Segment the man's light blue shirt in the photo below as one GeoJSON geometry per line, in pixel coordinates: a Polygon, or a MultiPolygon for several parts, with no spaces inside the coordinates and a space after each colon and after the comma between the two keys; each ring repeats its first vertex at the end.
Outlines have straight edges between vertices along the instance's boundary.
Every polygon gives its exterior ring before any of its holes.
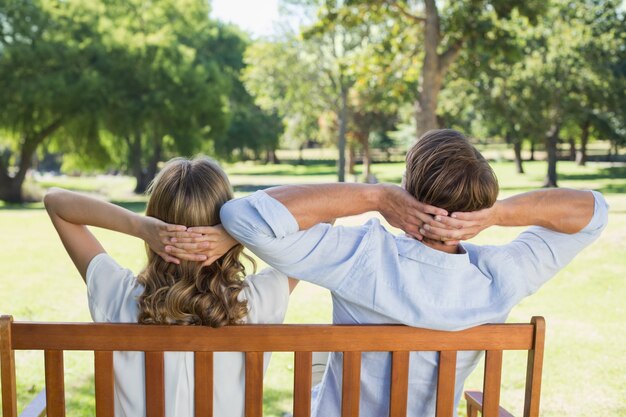
{"type": "MultiPolygon", "coordinates": [[[[297,221],[285,207],[261,190],[248,197],[228,202],[221,210],[221,222],[228,232],[268,264],[289,276],[319,285],[331,291],[333,303],[333,324],[384,323],[399,324],[443,330],[458,330],[482,324],[504,322],[513,306],[534,292],[598,237],[607,224],[608,206],[600,193],[594,192],[595,202],[594,215],[586,227],[576,234],[564,234],[537,227],[530,227],[509,244],[498,246],[481,246],[464,243],[460,254],[448,254],[431,248],[412,238],[393,235],[375,219],[359,227],[347,227],[319,224],[307,230],[300,230],[297,221]]],[[[390,353],[364,353],[362,358],[360,415],[370,417],[388,416],[389,401],[390,353]]],[[[437,352],[412,352],[410,358],[408,416],[434,416],[437,367],[437,352]]],[[[313,405],[313,415],[320,417],[340,416],[342,354],[331,354],[328,366],[313,405]]],[[[463,383],[480,360],[481,352],[458,352],[455,398],[458,405],[463,388],[463,383]]]]}

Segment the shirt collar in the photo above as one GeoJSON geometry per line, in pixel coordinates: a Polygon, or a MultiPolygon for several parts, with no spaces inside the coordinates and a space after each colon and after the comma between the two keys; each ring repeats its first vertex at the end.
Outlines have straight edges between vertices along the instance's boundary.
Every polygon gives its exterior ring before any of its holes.
{"type": "Polygon", "coordinates": [[[467,250],[460,244],[460,249],[461,253],[455,254],[450,254],[434,249],[411,237],[404,235],[396,236],[397,247],[399,255],[419,262],[429,264],[438,267],[450,269],[466,266],[470,264],[469,256],[467,250]]]}

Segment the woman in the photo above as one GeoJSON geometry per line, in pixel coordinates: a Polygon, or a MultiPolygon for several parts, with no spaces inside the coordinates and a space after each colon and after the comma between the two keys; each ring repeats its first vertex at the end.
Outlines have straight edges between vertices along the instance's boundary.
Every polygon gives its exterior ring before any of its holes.
{"type": "MultiPolygon", "coordinates": [[[[44,198],[46,209],[68,253],[87,285],[90,311],[94,321],[158,324],[199,325],[215,327],[240,323],[282,323],[285,314],[289,295],[297,282],[270,268],[244,279],[244,267],[240,260],[244,248],[219,227],[212,227],[210,234],[195,233],[198,243],[189,244],[188,249],[204,250],[193,254],[178,254],[176,258],[166,252],[166,245],[188,226],[220,225],[219,212],[222,205],[234,197],[226,175],[217,164],[206,158],[190,160],[178,158],[167,163],[153,182],[145,217],[109,203],[61,189],[51,189],[44,198]],[[134,236],[146,240],[148,259],[146,267],[136,276],[111,258],[86,225],[101,227],[134,236]]],[[[114,359],[115,377],[115,415],[133,417],[145,415],[144,354],[136,352],[116,352],[114,359]]],[[[214,413],[216,417],[243,416],[244,359],[241,353],[215,353],[214,362],[214,413]]],[[[167,417],[193,416],[194,373],[193,352],[167,352],[165,356],[165,404],[167,417]]]]}

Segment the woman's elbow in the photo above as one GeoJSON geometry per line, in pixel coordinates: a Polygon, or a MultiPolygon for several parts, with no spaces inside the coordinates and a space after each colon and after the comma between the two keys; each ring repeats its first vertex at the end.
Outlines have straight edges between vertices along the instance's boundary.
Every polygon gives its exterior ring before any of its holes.
{"type": "Polygon", "coordinates": [[[49,213],[54,212],[57,205],[65,190],[56,187],[52,187],[48,189],[43,199],[43,203],[46,209],[49,213]]]}

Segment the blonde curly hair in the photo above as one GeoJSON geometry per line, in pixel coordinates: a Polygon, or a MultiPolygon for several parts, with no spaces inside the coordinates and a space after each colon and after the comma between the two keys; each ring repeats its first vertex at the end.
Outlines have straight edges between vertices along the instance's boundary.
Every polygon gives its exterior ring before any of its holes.
{"type": "MultiPolygon", "coordinates": [[[[244,247],[238,244],[211,265],[203,266],[201,262],[183,261],[178,265],[166,262],[147,246],[148,261],[146,268],[138,275],[138,282],[144,286],[144,291],[138,299],[139,310],[138,323],[149,324],[204,325],[214,327],[240,323],[248,313],[247,302],[238,300],[238,296],[245,286],[243,279],[245,273],[244,266],[239,260],[244,247]]],[[[232,189],[226,175],[218,165],[208,158],[200,157],[192,160],[177,158],[169,161],[156,177],[150,187],[150,196],[145,214],[172,224],[191,226],[215,225],[220,223],[219,211],[222,205],[233,197],[232,189]]]]}

